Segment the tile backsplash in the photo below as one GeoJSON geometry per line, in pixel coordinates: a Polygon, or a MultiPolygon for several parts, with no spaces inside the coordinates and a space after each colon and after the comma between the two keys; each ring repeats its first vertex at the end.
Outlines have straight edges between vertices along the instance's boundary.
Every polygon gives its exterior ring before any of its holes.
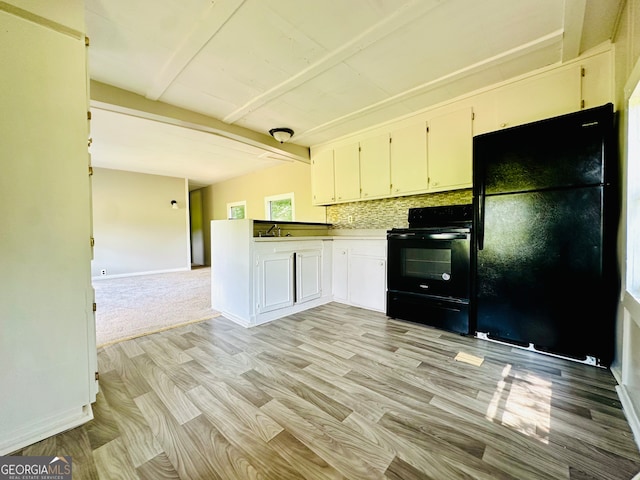
{"type": "Polygon", "coordinates": [[[436,206],[472,203],[472,189],[453,191],[402,197],[346,203],[327,206],[327,221],[337,229],[381,229],[402,228],[408,226],[407,217],[408,209],[416,207],[436,206]]]}

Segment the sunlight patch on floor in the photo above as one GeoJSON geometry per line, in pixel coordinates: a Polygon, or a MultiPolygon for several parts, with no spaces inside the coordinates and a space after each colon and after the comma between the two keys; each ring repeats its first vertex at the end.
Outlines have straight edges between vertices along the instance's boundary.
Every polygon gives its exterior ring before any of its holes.
{"type": "Polygon", "coordinates": [[[512,365],[507,364],[502,372],[502,379],[496,384],[496,389],[488,403],[488,407],[485,417],[489,420],[501,424],[547,444],[549,440],[552,383],[530,373],[522,374],[512,373],[512,365]]]}

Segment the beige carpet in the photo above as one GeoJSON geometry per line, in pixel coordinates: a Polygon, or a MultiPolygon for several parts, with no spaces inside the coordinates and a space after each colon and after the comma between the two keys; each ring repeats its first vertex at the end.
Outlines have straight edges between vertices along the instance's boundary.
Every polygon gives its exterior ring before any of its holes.
{"type": "Polygon", "coordinates": [[[98,280],[93,281],[97,303],[96,320],[97,345],[101,346],[123,340],[214,317],[220,314],[211,309],[210,280],[211,269],[207,267],[183,272],[167,273],[98,280]]]}

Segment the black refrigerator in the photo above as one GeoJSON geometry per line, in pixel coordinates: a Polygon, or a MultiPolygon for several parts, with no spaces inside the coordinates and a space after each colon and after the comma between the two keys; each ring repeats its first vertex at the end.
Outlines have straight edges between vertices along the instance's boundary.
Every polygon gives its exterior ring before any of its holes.
{"type": "Polygon", "coordinates": [[[613,105],[607,105],[524,125],[476,136],[473,143],[473,170],[474,218],[472,258],[473,288],[471,311],[472,325],[480,336],[597,365],[609,366],[613,355],[615,317],[619,285],[616,255],[616,242],[619,205],[617,183],[618,174],[613,105]]]}

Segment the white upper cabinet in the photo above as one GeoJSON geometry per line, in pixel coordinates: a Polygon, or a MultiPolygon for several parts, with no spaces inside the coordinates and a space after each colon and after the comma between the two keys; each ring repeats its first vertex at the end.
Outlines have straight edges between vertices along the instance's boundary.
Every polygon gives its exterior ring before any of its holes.
{"type": "Polygon", "coordinates": [[[569,68],[559,69],[508,85],[495,91],[494,98],[496,121],[495,130],[519,125],[580,110],[581,106],[581,68],[578,64],[569,68]]]}
{"type": "Polygon", "coordinates": [[[383,134],[363,139],[360,143],[360,173],[361,199],[385,197],[389,195],[390,189],[389,134],[383,134]]]}
{"type": "Polygon", "coordinates": [[[360,198],[360,170],[359,147],[358,143],[353,143],[347,145],[338,147],[334,149],[335,188],[335,196],[337,202],[356,200],[360,198]]]}
{"type": "Polygon", "coordinates": [[[612,77],[613,54],[610,50],[583,57],[579,62],[540,71],[518,80],[488,88],[457,100],[367,131],[326,147],[334,151],[334,175],[329,179],[329,170],[321,171],[316,164],[317,155],[313,152],[314,168],[311,175],[325,175],[322,180],[314,178],[314,189],[318,189],[317,182],[325,182],[332,187],[335,182],[335,195],[314,196],[314,204],[326,204],[470,188],[472,184],[472,152],[473,136],[593,107],[614,101],[612,77]]]}
{"type": "Polygon", "coordinates": [[[390,155],[391,189],[391,195],[402,195],[425,191],[428,187],[427,152],[427,125],[422,121],[391,131],[390,155]]]}
{"type": "Polygon", "coordinates": [[[472,187],[472,153],[473,135],[472,126],[473,114],[471,108],[466,108],[429,119],[428,148],[428,163],[429,191],[440,191],[472,187]]]}
{"type": "Polygon", "coordinates": [[[334,153],[333,149],[325,149],[313,155],[311,166],[312,189],[313,201],[314,204],[326,204],[335,202],[334,177],[334,153]]]}

